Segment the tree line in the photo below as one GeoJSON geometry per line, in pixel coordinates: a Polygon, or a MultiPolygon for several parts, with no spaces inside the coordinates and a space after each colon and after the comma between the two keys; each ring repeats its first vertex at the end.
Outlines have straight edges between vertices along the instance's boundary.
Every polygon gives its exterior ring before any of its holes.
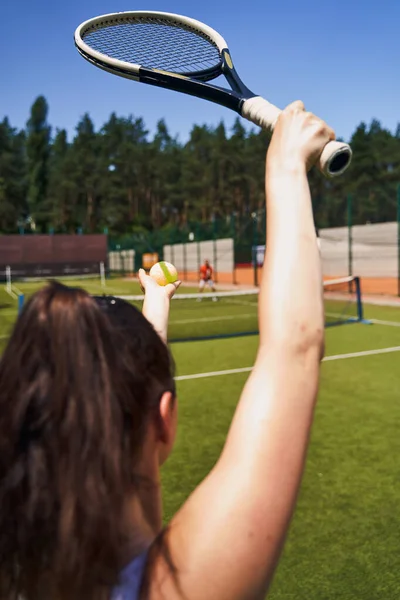
{"type": "MultiPolygon", "coordinates": [[[[6,116],[0,124],[0,233],[31,232],[108,232],[115,236],[142,231],[159,231],[167,227],[187,228],[189,223],[209,223],[219,219],[248,218],[264,208],[264,160],[270,137],[266,132],[245,129],[239,117],[229,132],[222,121],[216,128],[205,125],[194,125],[185,144],[170,134],[164,120],[159,121],[154,135],[150,137],[142,117],[118,117],[114,112],[97,132],[88,113],[77,124],[73,139],[69,141],[65,129],[56,129],[54,134],[48,120],[48,103],[42,95],[33,102],[25,130],[16,130],[6,116]]],[[[396,219],[396,190],[400,180],[400,123],[394,135],[374,119],[369,125],[360,123],[349,140],[354,153],[353,162],[346,174],[333,180],[327,180],[314,169],[310,174],[315,220],[318,227],[340,226],[346,223],[346,207],[348,194],[353,195],[353,223],[392,221],[396,219]]]]}

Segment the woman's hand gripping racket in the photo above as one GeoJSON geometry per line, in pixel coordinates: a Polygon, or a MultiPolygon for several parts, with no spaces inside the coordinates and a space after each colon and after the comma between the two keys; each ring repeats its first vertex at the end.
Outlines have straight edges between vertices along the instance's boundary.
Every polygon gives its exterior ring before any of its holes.
{"type": "MultiPolygon", "coordinates": [[[[235,111],[245,118],[262,128],[272,130],[281,111],[261,97],[256,95],[245,86],[236,72],[225,40],[215,31],[203,23],[184,16],[154,11],[134,11],[110,14],[91,19],[80,25],[75,32],[75,44],[81,55],[92,64],[116,75],[195,96],[220,104],[235,111]],[[223,74],[232,88],[226,89],[207,83],[223,74]]],[[[319,168],[326,177],[333,177],[342,174],[350,164],[352,152],[347,144],[331,140],[325,147],[319,159],[319,168]]]]}

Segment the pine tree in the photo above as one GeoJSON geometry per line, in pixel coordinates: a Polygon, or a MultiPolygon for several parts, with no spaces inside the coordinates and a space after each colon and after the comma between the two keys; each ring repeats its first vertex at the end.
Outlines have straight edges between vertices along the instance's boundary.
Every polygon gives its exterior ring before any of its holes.
{"type": "MultiPolygon", "coordinates": [[[[195,223],[201,223],[197,229],[203,238],[232,233],[233,226],[245,245],[249,245],[254,234],[254,222],[258,223],[257,236],[261,239],[265,208],[264,169],[270,134],[261,130],[246,129],[239,117],[229,132],[221,121],[215,128],[204,125],[194,125],[187,142],[183,144],[171,135],[164,120],[159,121],[154,135],[150,137],[142,118],[130,116],[126,118],[112,114],[100,130],[96,131],[88,113],[79,121],[73,141],[69,144],[65,130],[58,131],[52,141],[47,120],[48,108],[45,97],[41,96],[33,103],[26,133],[14,130],[6,118],[0,124],[0,232],[13,231],[31,218],[39,231],[60,231],[75,232],[79,227],[88,232],[102,231],[106,227],[114,235],[130,235],[138,231],[142,236],[147,230],[161,245],[161,237],[167,235],[169,241],[184,239],[188,230],[196,230],[195,223]]],[[[315,220],[318,227],[338,226],[346,224],[346,199],[349,193],[353,196],[353,221],[359,223],[393,220],[396,216],[396,190],[400,180],[400,124],[393,135],[375,119],[369,125],[362,123],[356,128],[350,141],[354,155],[353,163],[343,176],[328,181],[314,168],[309,174],[315,220]]]]}
{"type": "Polygon", "coordinates": [[[49,178],[46,208],[47,209],[49,230],[57,232],[68,232],[72,233],[76,231],[78,223],[75,217],[78,191],[74,178],[74,162],[72,154],[72,150],[67,138],[67,132],[63,129],[57,131],[51,149],[49,164],[49,178]]]}
{"type": "Polygon", "coordinates": [[[0,124],[0,232],[7,233],[15,233],[18,225],[24,223],[28,213],[27,204],[27,165],[25,143],[25,136],[24,132],[19,132],[11,127],[6,117],[0,124]]]}
{"type": "Polygon", "coordinates": [[[79,122],[76,128],[76,135],[72,143],[72,154],[74,177],[74,183],[77,191],[77,195],[75,205],[75,219],[79,227],[88,233],[92,233],[96,231],[98,222],[101,218],[101,200],[100,193],[101,183],[104,179],[106,175],[104,164],[102,164],[100,150],[100,135],[95,132],[93,123],[89,115],[86,113],[79,122]]]}
{"type": "Polygon", "coordinates": [[[51,130],[47,122],[48,109],[48,105],[46,100],[43,96],[39,96],[32,105],[31,110],[30,117],[27,124],[27,139],[26,144],[28,160],[28,174],[29,178],[28,199],[30,215],[39,230],[45,231],[47,223],[46,206],[46,202],[49,173],[50,138],[51,130]]]}

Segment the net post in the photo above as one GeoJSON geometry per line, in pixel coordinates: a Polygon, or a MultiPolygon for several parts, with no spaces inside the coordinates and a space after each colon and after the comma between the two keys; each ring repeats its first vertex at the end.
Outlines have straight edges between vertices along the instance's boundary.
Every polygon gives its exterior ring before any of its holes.
{"type": "Polygon", "coordinates": [[[18,295],[18,315],[20,315],[23,309],[25,298],[24,293],[23,295],[22,293],[18,295]]]}
{"type": "Polygon", "coordinates": [[[354,279],[355,284],[356,288],[356,292],[357,310],[358,319],[360,322],[364,321],[363,307],[361,293],[361,288],[360,277],[356,276],[354,279]]]}
{"type": "Polygon", "coordinates": [[[397,292],[399,297],[400,297],[400,185],[399,183],[397,190],[397,243],[398,265],[398,272],[397,276],[398,282],[398,288],[397,292]]]}

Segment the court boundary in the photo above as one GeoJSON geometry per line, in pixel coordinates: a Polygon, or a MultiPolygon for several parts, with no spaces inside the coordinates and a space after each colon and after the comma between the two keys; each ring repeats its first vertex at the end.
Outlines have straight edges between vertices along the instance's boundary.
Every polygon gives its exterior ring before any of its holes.
{"type": "Polygon", "coordinates": [[[400,327],[400,320],[399,322],[389,321],[377,319],[369,319],[369,322],[375,324],[387,326],[396,327],[400,327]]]}
{"type": "MultiPolygon", "coordinates": [[[[369,356],[398,352],[400,352],[400,346],[396,346],[379,349],[369,350],[329,356],[325,357],[322,362],[327,362],[369,356]]],[[[232,369],[210,372],[183,375],[175,377],[175,381],[181,381],[190,380],[220,376],[244,373],[252,371],[253,367],[244,367],[242,368],[232,369]]]]}
{"type": "MultiPolygon", "coordinates": [[[[389,321],[377,319],[369,319],[370,324],[371,323],[385,326],[400,327],[400,322],[389,321]]],[[[173,324],[191,323],[193,320],[182,320],[180,321],[172,321],[173,324]]],[[[9,335],[0,335],[0,340],[5,339],[9,337],[9,335]]],[[[249,314],[244,314],[246,315],[241,315],[241,318],[244,317],[254,316],[249,314]]],[[[217,320],[231,318],[226,316],[224,317],[219,317],[217,320]]],[[[207,321],[211,319],[200,319],[200,321],[207,321]]],[[[199,321],[194,319],[193,322],[199,321]]]]}

